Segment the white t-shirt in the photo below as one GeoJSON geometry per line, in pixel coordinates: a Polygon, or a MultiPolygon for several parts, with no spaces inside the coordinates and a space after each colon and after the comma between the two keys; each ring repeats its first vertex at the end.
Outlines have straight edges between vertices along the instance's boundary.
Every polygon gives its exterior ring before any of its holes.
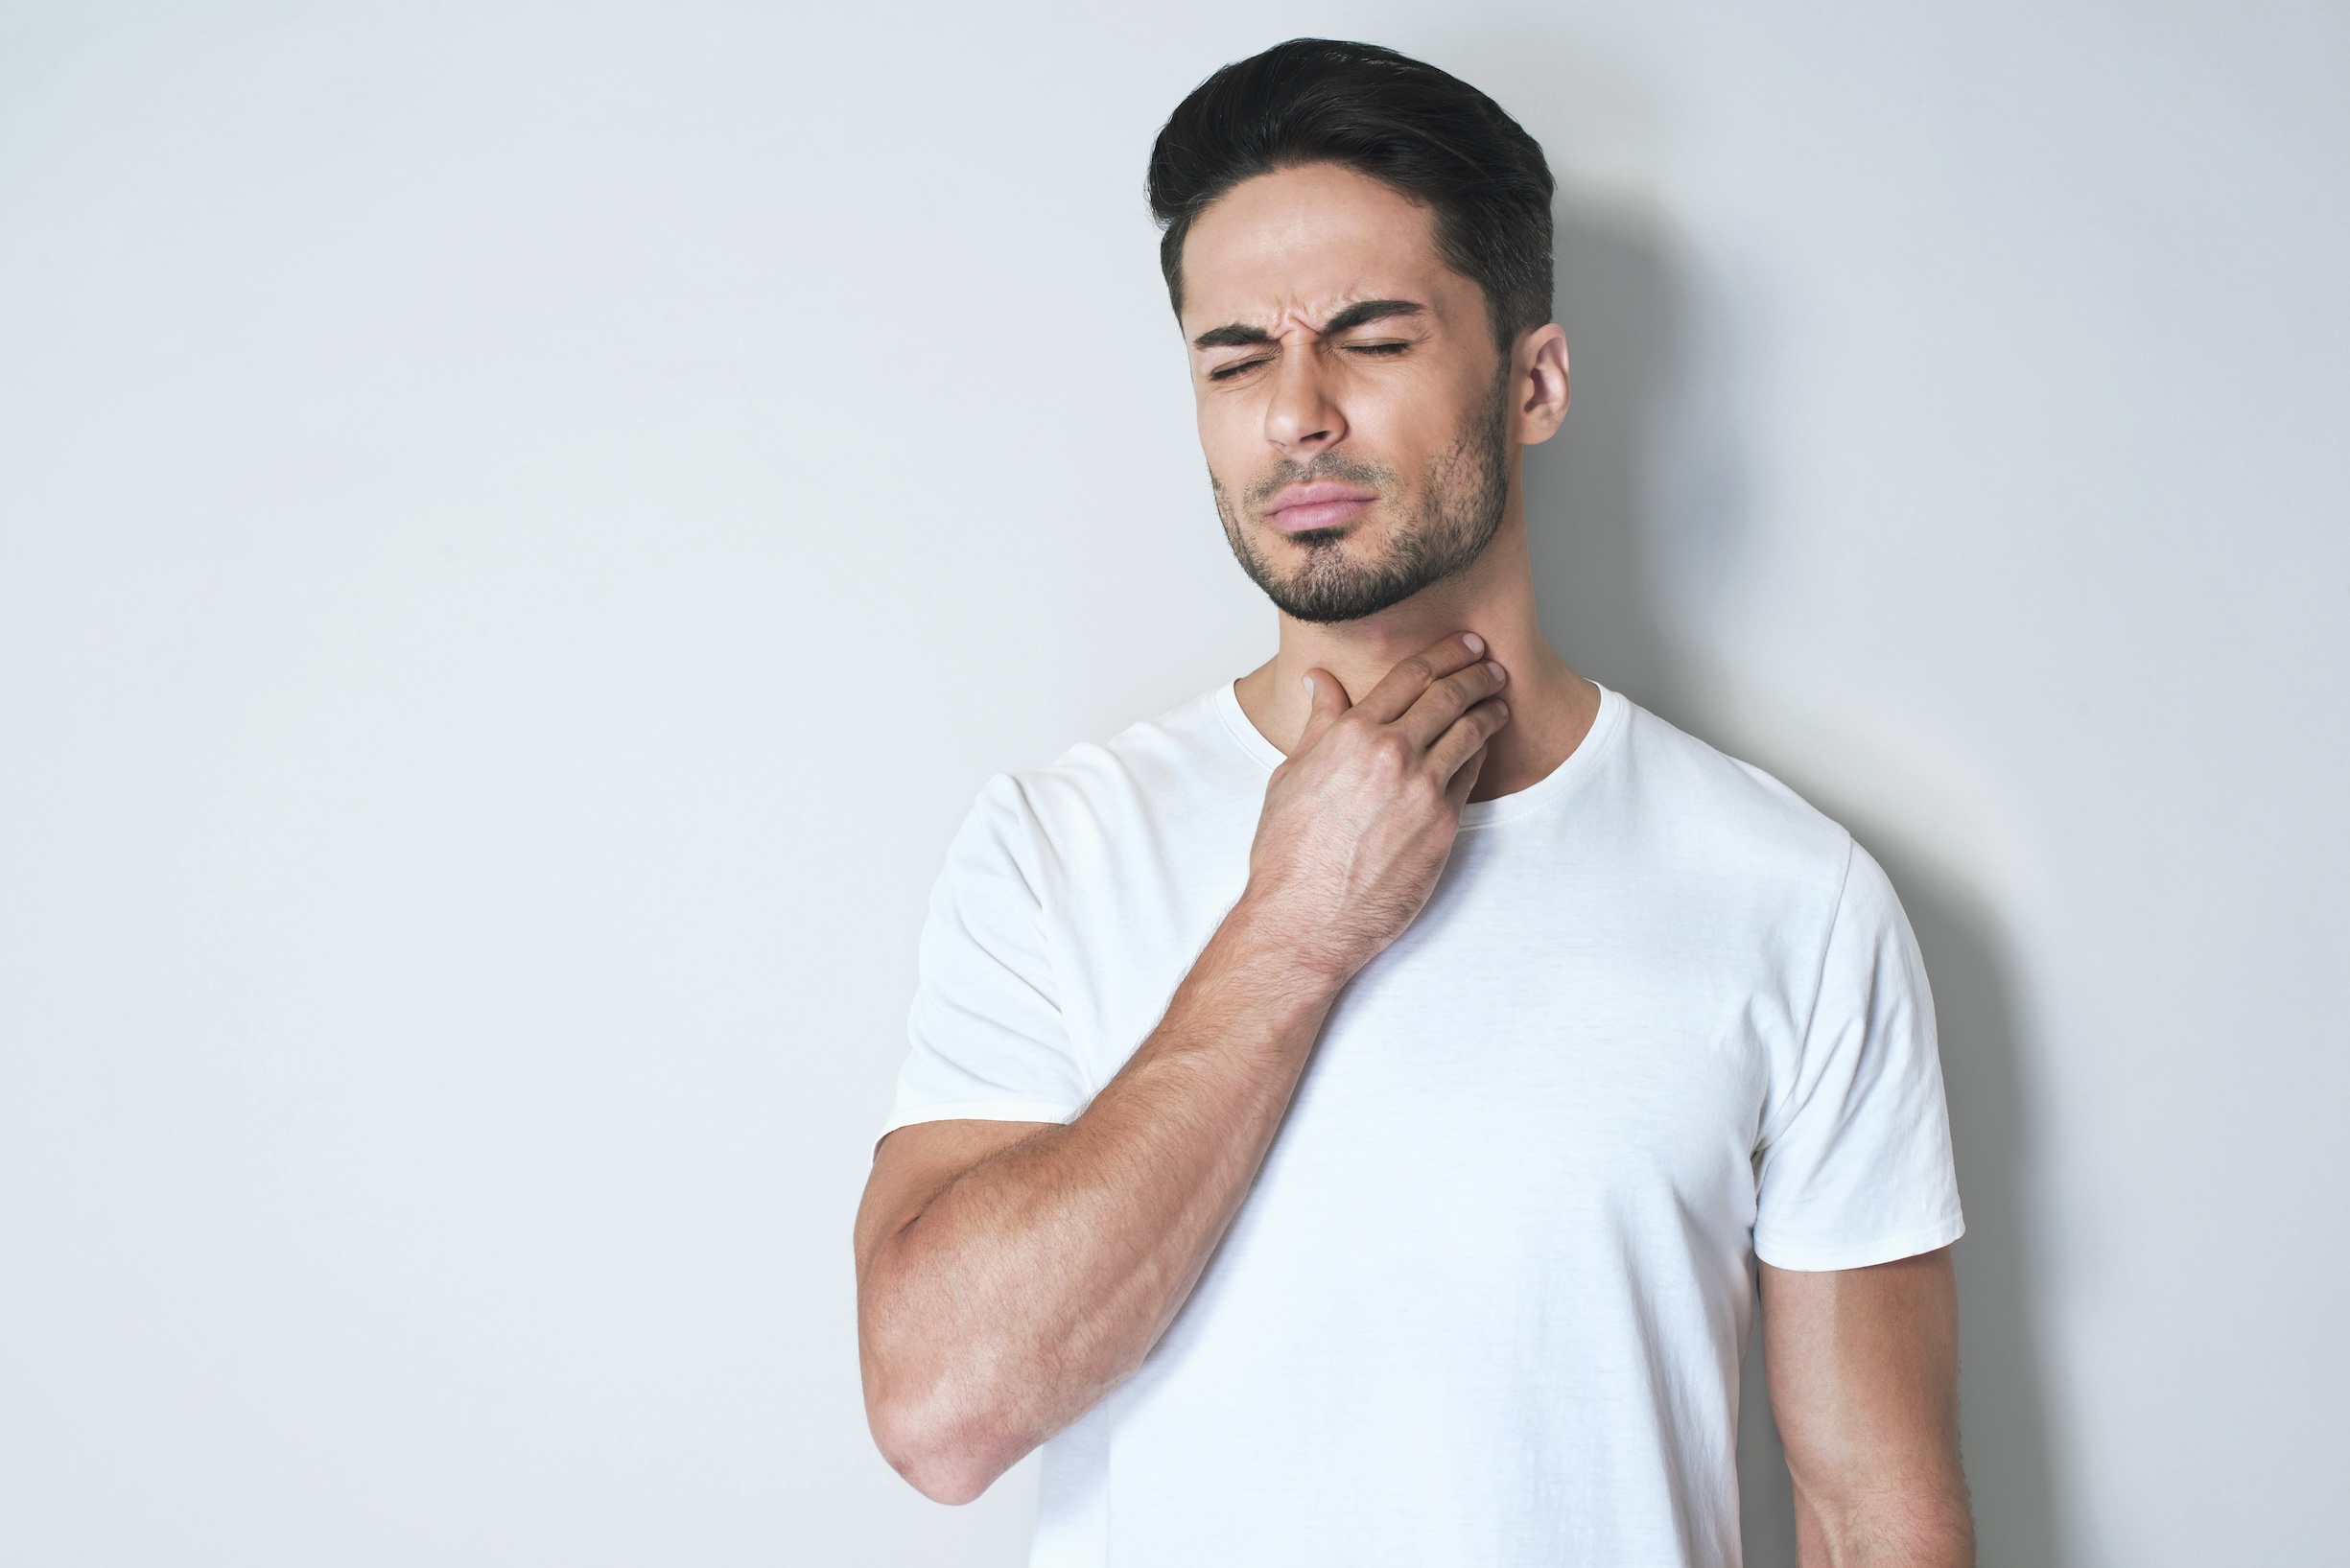
{"type": "MultiPolygon", "coordinates": [[[[1855,1268],[1934,1250],[1962,1233],[1929,995],[1914,938],[1884,873],[1848,834],[1778,784],[1607,690],[1590,735],[1563,764],[1529,790],[1469,807],[1449,864],[1422,914],[1339,998],[1257,1182],[1180,1316],[1136,1375],[1046,1446],[1034,1568],[1639,1568],[1739,1562],[1735,1407],[1753,1299],[1752,1256],[1797,1271],[1855,1268]]],[[[1269,771],[1281,761],[1225,688],[1044,769],[992,781],[954,842],[933,898],[892,1127],[943,1118],[1072,1120],[1147,1035],[1242,885],[1269,771]]]]}

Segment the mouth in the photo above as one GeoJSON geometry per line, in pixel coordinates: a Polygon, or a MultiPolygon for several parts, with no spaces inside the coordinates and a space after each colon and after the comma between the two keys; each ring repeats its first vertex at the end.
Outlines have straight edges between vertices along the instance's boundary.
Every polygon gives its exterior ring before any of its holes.
{"type": "Polygon", "coordinates": [[[1347,483],[1324,480],[1288,486],[1275,495],[1264,514],[1276,528],[1290,535],[1339,527],[1355,520],[1379,500],[1378,493],[1347,483]]]}

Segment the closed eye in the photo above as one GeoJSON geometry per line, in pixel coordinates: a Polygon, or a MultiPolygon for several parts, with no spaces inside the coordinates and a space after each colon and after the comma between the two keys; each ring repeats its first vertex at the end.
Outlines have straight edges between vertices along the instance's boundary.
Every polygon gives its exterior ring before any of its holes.
{"type": "Polygon", "coordinates": [[[1214,381],[1224,381],[1269,363],[1269,355],[1229,363],[1208,372],[1208,379],[1214,381]]]}
{"type": "Polygon", "coordinates": [[[1388,341],[1390,342],[1357,343],[1345,345],[1350,353],[1393,356],[1403,352],[1413,345],[1404,341],[1388,341]]]}

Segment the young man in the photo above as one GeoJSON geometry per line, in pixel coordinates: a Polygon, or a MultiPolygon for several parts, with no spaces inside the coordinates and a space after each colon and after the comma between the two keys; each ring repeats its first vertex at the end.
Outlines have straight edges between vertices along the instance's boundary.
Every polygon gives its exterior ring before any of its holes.
{"type": "Polygon", "coordinates": [[[864,1380],[874,1433],[888,1459],[929,1497],[968,1501],[1031,1448],[1047,1448],[1035,1562],[1045,1568],[1734,1565],[1740,1557],[1734,1450],[1739,1367],[1760,1281],[1770,1382],[1796,1485],[1806,1564],[1966,1564],[1972,1536],[1954,1435],[1955,1306],[1947,1247],[1961,1232],[1926,980],[1892,889],[1852,839],[1783,788],[1570,671],[1539,631],[1520,487],[1522,450],[1556,432],[1568,407],[1567,348],[1550,316],[1550,176],[1538,145],[1483,94],[1423,64],[1369,46],[1301,39],[1220,71],[1177,108],[1154,149],[1150,183],[1217,505],[1235,555],[1281,612],[1274,661],[1160,719],[987,788],[951,851],[925,936],[909,1058],[857,1228],[864,1380]]]}

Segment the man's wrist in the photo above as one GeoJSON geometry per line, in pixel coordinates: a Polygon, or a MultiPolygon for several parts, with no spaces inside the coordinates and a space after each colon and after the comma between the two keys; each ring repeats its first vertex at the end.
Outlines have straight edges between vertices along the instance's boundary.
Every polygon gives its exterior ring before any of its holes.
{"type": "Polygon", "coordinates": [[[1220,970],[1236,982],[1279,996],[1304,1010],[1326,1010],[1361,965],[1332,951],[1320,924],[1279,894],[1266,893],[1252,884],[1223,920],[1210,945],[1220,970]]]}

